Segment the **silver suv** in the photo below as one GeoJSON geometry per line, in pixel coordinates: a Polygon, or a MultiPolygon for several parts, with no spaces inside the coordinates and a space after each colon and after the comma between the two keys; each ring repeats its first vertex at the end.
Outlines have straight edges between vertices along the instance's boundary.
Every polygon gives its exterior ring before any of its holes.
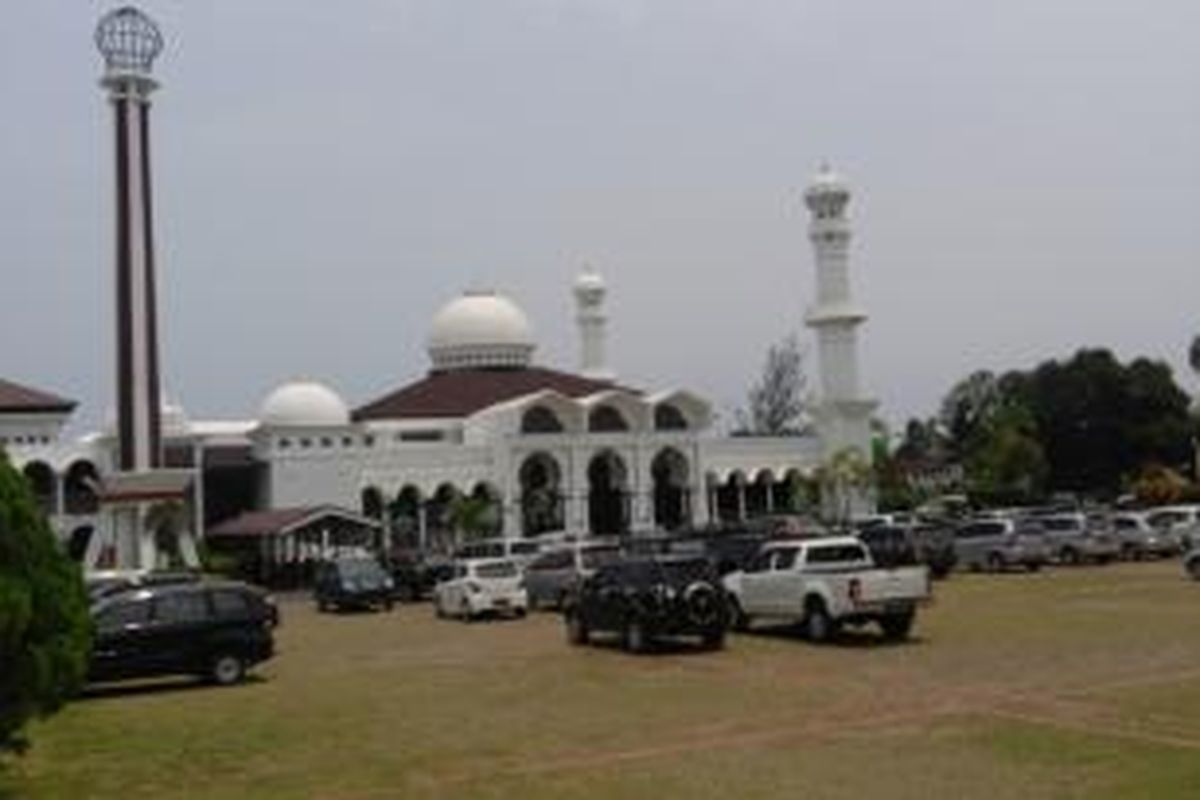
{"type": "Polygon", "coordinates": [[[615,541],[603,540],[587,540],[578,542],[565,543],[540,554],[525,569],[525,584],[530,608],[561,608],[570,591],[583,579],[594,573],[599,567],[619,560],[621,555],[619,544],[615,541]]]}
{"type": "Polygon", "coordinates": [[[1032,572],[1040,569],[1048,560],[1048,549],[1045,532],[1041,525],[1034,521],[1009,518],[971,520],[959,526],[955,533],[955,549],[959,566],[975,570],[1002,571],[1014,566],[1020,566],[1032,572]]]}
{"type": "Polygon", "coordinates": [[[1062,564],[1100,563],[1105,564],[1120,557],[1120,545],[1111,529],[1101,519],[1090,519],[1083,513],[1061,513],[1042,516],[1037,519],[1045,530],[1047,543],[1051,556],[1062,564]]]}
{"type": "Polygon", "coordinates": [[[1127,512],[1114,515],[1113,520],[1114,529],[1119,540],[1123,557],[1134,560],[1150,557],[1172,557],[1179,554],[1182,548],[1179,537],[1168,529],[1155,527],[1150,524],[1147,514],[1127,512]]]}

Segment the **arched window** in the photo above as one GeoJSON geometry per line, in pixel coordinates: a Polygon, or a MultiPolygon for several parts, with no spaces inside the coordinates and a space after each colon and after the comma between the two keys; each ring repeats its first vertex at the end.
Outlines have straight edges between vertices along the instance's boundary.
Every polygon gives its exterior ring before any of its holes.
{"type": "Polygon", "coordinates": [[[563,431],[562,423],[554,412],[544,406],[534,406],[523,414],[521,425],[521,431],[526,434],[559,433],[563,431]]]}
{"type": "Polygon", "coordinates": [[[620,412],[612,406],[604,405],[593,410],[589,416],[589,430],[596,432],[616,432],[627,431],[629,427],[625,419],[620,412]]]}
{"type": "Polygon", "coordinates": [[[668,404],[657,405],[654,412],[655,426],[656,430],[684,430],[688,429],[688,424],[684,415],[676,406],[668,404]]]}
{"type": "Polygon", "coordinates": [[[94,514],[98,509],[98,501],[96,490],[98,483],[98,474],[94,465],[87,461],[79,461],[71,465],[67,472],[64,483],[64,505],[67,514],[94,514]]]}

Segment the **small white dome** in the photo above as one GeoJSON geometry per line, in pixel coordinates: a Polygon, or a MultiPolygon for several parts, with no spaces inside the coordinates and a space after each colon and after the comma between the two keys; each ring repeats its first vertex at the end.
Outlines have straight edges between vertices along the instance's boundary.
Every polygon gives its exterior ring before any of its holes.
{"type": "Polygon", "coordinates": [[[306,380],[299,380],[286,383],[278,387],[269,394],[260,407],[259,420],[262,425],[270,427],[334,427],[348,424],[350,416],[348,407],[337,393],[322,383],[306,380]]]}
{"type": "Polygon", "coordinates": [[[531,325],[525,313],[509,299],[493,292],[468,292],[444,306],[434,317],[428,341],[428,351],[434,366],[437,370],[482,367],[523,367],[529,364],[535,345],[531,325]]]}

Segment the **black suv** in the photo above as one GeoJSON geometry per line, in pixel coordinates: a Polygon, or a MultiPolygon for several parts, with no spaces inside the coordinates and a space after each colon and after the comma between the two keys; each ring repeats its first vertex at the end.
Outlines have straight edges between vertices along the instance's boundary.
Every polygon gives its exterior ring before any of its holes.
{"type": "Polygon", "coordinates": [[[876,565],[883,568],[891,568],[921,564],[928,565],[931,577],[939,579],[947,577],[957,562],[954,546],[953,530],[948,527],[924,524],[909,526],[878,524],[859,531],[856,535],[868,548],[876,565]]]}
{"type": "Polygon", "coordinates": [[[392,553],[389,559],[388,565],[394,585],[392,593],[395,598],[404,602],[416,601],[428,597],[437,583],[450,579],[453,575],[454,561],[448,557],[418,550],[400,550],[392,553]]]}
{"type": "Polygon", "coordinates": [[[273,629],[279,622],[277,609],[263,590],[233,580],[170,584],[130,590],[101,599],[90,609],[96,631],[88,678],[94,682],[179,674],[197,674],[224,685],[240,682],[249,667],[271,657],[274,652],[273,629]]]}
{"type": "Polygon", "coordinates": [[[573,645],[586,643],[594,631],[613,632],[620,634],[624,646],[631,652],[644,652],[657,638],[697,636],[707,649],[723,648],[730,612],[727,599],[710,562],[704,558],[669,556],[631,558],[602,566],[572,591],[563,607],[568,639],[573,645]]]}
{"type": "Polygon", "coordinates": [[[314,586],[314,597],[319,611],[382,607],[389,611],[393,606],[393,580],[374,557],[357,556],[318,563],[314,586]]]}

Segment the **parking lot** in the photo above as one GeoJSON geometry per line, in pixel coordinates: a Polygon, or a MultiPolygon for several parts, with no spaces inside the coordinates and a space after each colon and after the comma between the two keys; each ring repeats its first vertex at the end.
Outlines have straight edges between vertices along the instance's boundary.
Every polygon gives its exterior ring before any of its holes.
{"type": "Polygon", "coordinates": [[[558,617],[540,613],[523,620],[473,623],[435,620],[428,604],[401,607],[390,613],[318,614],[304,597],[283,597],[278,655],[244,685],[224,690],[180,682],[97,691],[32,731],[36,746],[0,783],[0,796],[119,798],[147,797],[328,798],[455,797],[587,798],[712,797],[1196,798],[1200,789],[1200,584],[1186,579],[1175,560],[997,575],[957,575],[937,585],[937,602],[920,617],[912,642],[885,646],[872,634],[847,634],[834,645],[814,646],[786,629],[734,636],[719,654],[677,649],[634,657],[612,646],[567,647],[558,617]]]}

